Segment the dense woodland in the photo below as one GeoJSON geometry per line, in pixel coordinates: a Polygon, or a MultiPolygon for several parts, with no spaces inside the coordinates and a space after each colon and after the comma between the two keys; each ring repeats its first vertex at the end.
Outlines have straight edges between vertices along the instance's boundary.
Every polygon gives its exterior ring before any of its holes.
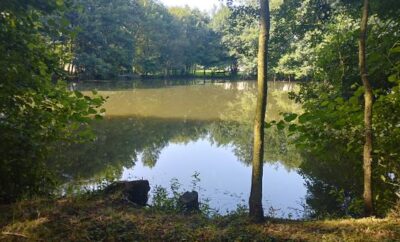
{"type": "MultiPolygon", "coordinates": [[[[224,2],[210,14],[186,7],[167,8],[155,0],[29,0],[15,1],[0,1],[0,202],[7,203],[36,196],[53,196],[55,188],[63,182],[57,175],[59,167],[49,169],[48,163],[58,144],[85,147],[84,143],[96,141],[96,133],[91,131],[89,124],[94,119],[100,119],[105,111],[101,106],[107,100],[94,92],[90,97],[66,88],[69,81],[107,80],[158,77],[195,76],[210,70],[231,75],[253,76],[257,74],[257,62],[260,8],[258,1],[248,0],[240,5],[230,2],[224,2]]],[[[364,115],[366,88],[360,75],[359,60],[359,46],[363,0],[274,0],[270,2],[271,25],[268,52],[268,80],[300,80],[300,90],[291,94],[291,98],[303,106],[302,114],[284,113],[280,121],[265,123],[267,132],[284,132],[289,137],[282,140],[296,146],[302,156],[300,170],[307,182],[308,192],[306,203],[311,209],[310,217],[318,218],[351,216],[359,217],[364,215],[364,197],[363,149],[366,135],[371,135],[372,198],[375,215],[383,217],[398,204],[400,197],[400,0],[370,0],[366,29],[366,69],[371,89],[371,127],[366,129],[364,115]]],[[[202,129],[187,130],[201,134],[210,129],[217,139],[218,132],[229,131],[229,126],[216,126],[201,124],[202,129]]],[[[243,161],[249,163],[252,149],[244,144],[238,152],[244,157],[243,161]]],[[[148,141],[150,146],[163,147],[163,141],[153,141],[143,134],[143,148],[148,141]]],[[[250,123],[254,120],[247,120],[242,131],[251,136],[250,123]]],[[[240,143],[240,134],[232,134],[234,142],[240,143]]],[[[229,141],[219,140],[222,145],[229,141]]],[[[270,141],[275,145],[281,141],[270,141]]]]}

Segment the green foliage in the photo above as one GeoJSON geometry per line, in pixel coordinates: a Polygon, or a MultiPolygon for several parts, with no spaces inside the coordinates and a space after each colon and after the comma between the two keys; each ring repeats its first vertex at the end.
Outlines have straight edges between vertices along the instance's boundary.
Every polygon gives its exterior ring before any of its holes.
{"type": "Polygon", "coordinates": [[[171,198],[167,189],[161,186],[157,185],[154,190],[153,193],[153,201],[152,208],[160,211],[176,213],[180,212],[181,210],[179,203],[179,197],[184,193],[181,191],[181,185],[178,180],[175,178],[173,180],[172,178],[170,185],[170,189],[172,194],[171,198]]]}
{"type": "Polygon", "coordinates": [[[70,56],[69,60],[66,64],[70,73],[81,79],[116,79],[121,75],[130,78],[134,75],[156,75],[160,76],[193,74],[198,66],[206,68],[223,66],[227,65],[227,55],[225,47],[221,45],[221,36],[209,27],[209,18],[205,13],[187,8],[176,7],[168,9],[158,2],[151,0],[136,0],[132,1],[120,0],[107,1],[79,0],[70,0],[66,11],[62,12],[62,18],[68,19],[71,24],[67,27],[76,33],[72,37],[59,39],[70,56]]]}
{"type": "Polygon", "coordinates": [[[138,20],[138,5],[136,1],[126,1],[122,0],[106,1],[76,0],[68,1],[66,10],[60,13],[61,17],[67,20],[69,24],[67,28],[75,34],[58,39],[64,47],[70,58],[65,64],[70,74],[74,74],[84,79],[106,79],[115,78],[120,74],[128,74],[132,72],[132,64],[134,53],[134,47],[135,41],[133,37],[133,29],[138,20]]]}
{"type": "MultiPolygon", "coordinates": [[[[164,187],[158,185],[154,187],[152,199],[153,201],[151,206],[152,210],[176,214],[180,213],[185,212],[179,203],[179,199],[182,194],[183,196],[182,186],[178,179],[174,178],[170,181],[170,191],[164,187]]],[[[199,204],[200,214],[209,217],[215,213],[209,204],[209,199],[200,199],[199,204]]],[[[195,172],[192,176],[192,191],[200,192],[202,190],[199,184],[201,180],[199,172],[195,172]]]]}
{"type": "Polygon", "coordinates": [[[222,34],[222,43],[229,49],[229,54],[234,61],[231,68],[236,69],[240,69],[240,71],[248,75],[256,73],[257,66],[258,38],[258,31],[259,31],[257,18],[254,16],[255,14],[257,6],[254,6],[254,3],[246,3],[245,7],[237,8],[230,8],[223,6],[215,15],[212,20],[212,27],[218,32],[222,34]]]}
{"type": "MultiPolygon", "coordinates": [[[[290,124],[292,134],[298,147],[302,150],[304,161],[301,166],[301,172],[306,179],[309,191],[306,201],[314,217],[337,216],[360,216],[362,212],[362,193],[363,189],[362,152],[364,139],[363,114],[363,90],[359,76],[357,51],[358,45],[359,12],[356,3],[344,4],[338,2],[326,5],[318,1],[309,0],[301,4],[286,0],[280,11],[286,10],[285,20],[280,27],[284,32],[289,24],[298,37],[290,43],[288,50],[279,61],[275,70],[288,75],[295,75],[298,79],[313,80],[301,84],[300,92],[292,94],[292,98],[303,105],[304,111],[297,119],[290,114],[283,115],[284,121],[290,124]],[[306,12],[315,8],[314,17],[320,14],[321,18],[299,18],[299,12],[306,12]]],[[[398,64],[399,58],[396,54],[400,29],[397,15],[387,16],[376,10],[369,20],[368,49],[367,61],[370,79],[373,84],[374,93],[373,122],[374,143],[373,162],[373,185],[374,199],[377,215],[383,216],[398,199],[395,193],[398,189],[399,179],[398,173],[400,158],[397,151],[399,146],[398,131],[399,117],[397,113],[399,103],[398,86],[398,64]]],[[[377,8],[379,4],[372,7],[377,8]]]]}
{"type": "Polygon", "coordinates": [[[60,61],[64,57],[57,52],[48,35],[42,32],[52,27],[41,21],[58,6],[45,2],[35,2],[33,3],[21,3],[16,6],[12,4],[2,5],[0,20],[0,73],[2,79],[0,91],[0,144],[0,202],[9,202],[21,197],[39,194],[49,194],[54,185],[55,181],[52,173],[46,169],[45,162],[55,141],[82,141],[91,137],[85,126],[90,120],[90,116],[98,115],[98,109],[105,99],[98,96],[91,97],[85,96],[78,92],[70,92],[63,80],[63,72],[60,66],[60,61]]]}

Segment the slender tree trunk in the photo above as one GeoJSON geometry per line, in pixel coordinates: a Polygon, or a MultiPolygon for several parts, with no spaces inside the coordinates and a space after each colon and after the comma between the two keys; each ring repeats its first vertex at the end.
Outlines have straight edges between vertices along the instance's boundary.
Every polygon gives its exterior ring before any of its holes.
{"type": "Polygon", "coordinates": [[[270,23],[269,2],[268,0],[260,0],[260,5],[261,9],[260,14],[260,28],[259,39],[258,62],[258,89],[256,111],[254,123],[254,139],[253,150],[252,173],[251,191],[249,200],[250,218],[256,222],[262,222],[264,219],[264,214],[262,204],[262,187],[264,144],[264,126],[266,109],[267,93],[267,73],[268,47],[270,23]]]}
{"type": "Polygon", "coordinates": [[[67,72],[70,77],[71,73],[71,71],[72,67],[71,69],[72,64],[70,63],[69,63],[67,68],[67,72]]]}
{"type": "Polygon", "coordinates": [[[373,213],[372,188],[372,115],[373,97],[372,88],[368,78],[368,74],[366,66],[366,48],[367,32],[369,9],[369,0],[364,0],[364,4],[362,12],[362,16],[360,32],[359,43],[359,65],[361,78],[364,86],[365,91],[364,96],[365,105],[364,110],[365,141],[363,155],[364,184],[364,195],[363,193],[364,200],[365,212],[365,216],[371,216],[373,213]]]}

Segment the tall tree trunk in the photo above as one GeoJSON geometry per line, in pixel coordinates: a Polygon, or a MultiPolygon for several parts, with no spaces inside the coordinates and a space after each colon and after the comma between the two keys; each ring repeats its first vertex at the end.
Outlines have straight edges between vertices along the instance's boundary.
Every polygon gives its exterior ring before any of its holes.
{"type": "Polygon", "coordinates": [[[249,200],[250,218],[256,222],[262,222],[264,219],[264,214],[262,204],[262,187],[264,144],[264,126],[266,110],[267,92],[267,73],[268,51],[268,47],[270,23],[269,2],[268,0],[260,0],[260,28],[259,39],[258,62],[258,89],[256,110],[254,124],[254,137],[253,150],[252,173],[251,191],[249,200]]]}
{"type": "Polygon", "coordinates": [[[364,186],[364,191],[363,196],[364,198],[365,216],[371,216],[373,213],[372,188],[372,121],[372,117],[373,95],[372,88],[368,78],[368,74],[366,66],[366,48],[367,32],[369,9],[369,0],[364,0],[364,4],[362,12],[362,16],[360,32],[359,43],[359,65],[361,78],[364,86],[365,91],[364,96],[365,105],[364,110],[365,141],[363,153],[364,186]]]}

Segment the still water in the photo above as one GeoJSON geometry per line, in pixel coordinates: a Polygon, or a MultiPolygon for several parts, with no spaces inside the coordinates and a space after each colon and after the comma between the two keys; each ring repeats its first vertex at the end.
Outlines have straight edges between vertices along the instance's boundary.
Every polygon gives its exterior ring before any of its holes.
{"type": "MultiPolygon", "coordinates": [[[[184,190],[192,190],[193,175],[198,172],[200,180],[195,188],[203,201],[208,200],[211,207],[222,213],[236,208],[238,204],[247,204],[250,189],[251,167],[252,125],[255,100],[256,83],[252,81],[228,82],[215,82],[200,80],[174,82],[161,81],[141,82],[124,82],[118,83],[102,82],[79,84],[76,88],[83,90],[97,89],[101,95],[108,97],[105,107],[107,111],[104,120],[96,121],[93,125],[97,138],[93,142],[61,149],[57,158],[66,162],[62,172],[66,183],[77,183],[91,185],[103,180],[123,180],[148,179],[153,188],[157,185],[169,187],[172,179],[177,179],[184,190]]],[[[266,143],[263,185],[264,206],[266,214],[282,217],[300,218],[306,190],[303,179],[297,172],[301,159],[295,148],[289,144],[285,132],[269,128],[266,132],[266,143]]],[[[300,112],[301,108],[288,98],[288,93],[296,88],[296,84],[284,82],[269,83],[267,120],[279,120],[281,112],[300,112]]]]}

